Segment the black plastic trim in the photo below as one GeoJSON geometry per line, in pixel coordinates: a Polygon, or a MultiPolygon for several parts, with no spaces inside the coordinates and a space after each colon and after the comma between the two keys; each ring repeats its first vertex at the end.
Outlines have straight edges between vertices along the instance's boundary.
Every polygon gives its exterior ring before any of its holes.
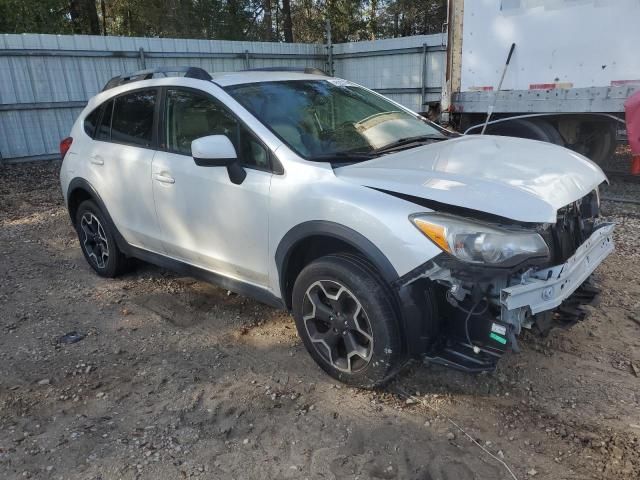
{"type": "Polygon", "coordinates": [[[240,161],[236,158],[203,158],[193,157],[194,161],[197,166],[206,167],[225,167],[231,164],[240,161]]]}
{"type": "Polygon", "coordinates": [[[393,301],[399,315],[400,326],[405,343],[406,353],[411,356],[417,356],[425,353],[434,339],[437,319],[437,311],[431,292],[418,282],[407,285],[402,285],[398,282],[400,278],[396,270],[384,254],[369,240],[361,234],[350,228],[340,224],[328,221],[317,220],[303,223],[292,228],[281,240],[276,250],[275,257],[279,278],[281,299],[287,304],[286,297],[287,293],[286,274],[291,253],[300,242],[308,238],[316,236],[326,236],[338,239],[348,244],[363,254],[367,260],[379,273],[382,278],[389,286],[389,291],[393,296],[393,301]]]}
{"type": "Polygon", "coordinates": [[[314,236],[327,236],[341,240],[363,253],[371,263],[375,266],[382,276],[390,285],[399,277],[397,271],[383,253],[368,239],[353,229],[337,223],[323,220],[316,220],[302,223],[294,227],[283,236],[276,250],[275,257],[279,278],[281,297],[285,298],[286,292],[285,277],[291,253],[301,241],[314,236]]]}
{"type": "Polygon", "coordinates": [[[126,255],[184,275],[197,278],[238,294],[250,297],[262,303],[284,310],[285,306],[283,301],[268,290],[264,288],[215,273],[166,256],[128,245],[126,255]]]}
{"type": "MultiPolygon", "coordinates": [[[[96,203],[103,213],[106,221],[114,233],[115,240],[119,249],[124,252],[128,249],[128,244],[116,227],[108,211],[104,202],[93,186],[86,180],[78,177],[77,177],[72,179],[67,190],[67,200],[68,202],[74,192],[79,189],[86,191],[91,196],[93,201],[96,203]]],[[[75,228],[75,218],[71,215],[71,211],[69,209],[69,213],[72,223],[75,228]]]]}

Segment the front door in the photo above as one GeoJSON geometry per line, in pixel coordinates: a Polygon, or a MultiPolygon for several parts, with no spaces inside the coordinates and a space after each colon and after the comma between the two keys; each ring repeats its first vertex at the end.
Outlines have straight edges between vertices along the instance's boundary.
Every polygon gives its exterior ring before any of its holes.
{"type": "Polygon", "coordinates": [[[169,256],[223,275],[261,286],[268,286],[268,214],[271,173],[269,152],[258,139],[219,102],[205,93],[189,89],[167,88],[164,106],[161,140],[167,150],[157,152],[153,160],[152,171],[153,191],[163,246],[169,256]],[[191,142],[200,137],[217,134],[226,135],[234,145],[242,165],[246,168],[247,176],[240,186],[231,182],[225,167],[198,167],[191,156],[191,142]]]}

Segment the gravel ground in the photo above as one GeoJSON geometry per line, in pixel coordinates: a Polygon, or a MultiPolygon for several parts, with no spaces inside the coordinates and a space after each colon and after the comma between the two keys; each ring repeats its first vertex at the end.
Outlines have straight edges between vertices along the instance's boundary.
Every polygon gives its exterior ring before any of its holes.
{"type": "MultiPolygon", "coordinates": [[[[640,479],[640,291],[639,206],[604,201],[604,216],[619,224],[616,233],[617,250],[598,271],[597,279],[604,290],[599,303],[585,321],[569,330],[554,331],[545,339],[524,335],[521,354],[506,355],[495,373],[472,376],[434,366],[414,365],[383,391],[363,391],[338,385],[316,368],[298,341],[292,319],[286,314],[203,283],[142,264],[125,277],[107,281],[93,274],[83,259],[62,201],[57,178],[59,163],[0,166],[0,478],[111,479],[171,479],[193,477],[224,479],[256,479],[260,478],[465,480],[470,479],[640,479]],[[77,343],[63,344],[59,337],[74,330],[85,336],[77,343]]],[[[605,194],[640,199],[639,185],[612,184],[605,194]]]]}

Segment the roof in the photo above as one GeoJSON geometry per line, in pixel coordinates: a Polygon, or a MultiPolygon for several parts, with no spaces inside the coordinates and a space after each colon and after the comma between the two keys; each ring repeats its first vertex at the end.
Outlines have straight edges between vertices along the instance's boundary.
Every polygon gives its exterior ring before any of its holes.
{"type": "Polygon", "coordinates": [[[279,71],[245,71],[241,72],[216,73],[212,74],[212,81],[222,87],[241,84],[277,81],[310,80],[330,80],[334,77],[329,77],[324,75],[308,74],[299,72],[279,71]]]}

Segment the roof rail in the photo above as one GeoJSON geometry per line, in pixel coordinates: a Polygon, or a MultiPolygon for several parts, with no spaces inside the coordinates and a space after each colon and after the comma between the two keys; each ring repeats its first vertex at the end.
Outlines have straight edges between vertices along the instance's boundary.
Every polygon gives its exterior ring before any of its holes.
{"type": "Polygon", "coordinates": [[[311,67],[293,67],[283,66],[281,67],[269,67],[255,68],[244,70],[245,71],[260,71],[283,72],[297,72],[306,74],[310,74],[328,76],[326,72],[320,69],[311,67]]]}
{"type": "Polygon", "coordinates": [[[138,71],[121,75],[114,77],[107,82],[102,91],[104,91],[131,82],[142,80],[152,79],[157,74],[163,74],[166,78],[168,73],[184,73],[184,78],[191,78],[203,80],[211,80],[212,78],[210,74],[201,68],[197,67],[184,67],[176,66],[174,67],[160,67],[138,71]]]}

